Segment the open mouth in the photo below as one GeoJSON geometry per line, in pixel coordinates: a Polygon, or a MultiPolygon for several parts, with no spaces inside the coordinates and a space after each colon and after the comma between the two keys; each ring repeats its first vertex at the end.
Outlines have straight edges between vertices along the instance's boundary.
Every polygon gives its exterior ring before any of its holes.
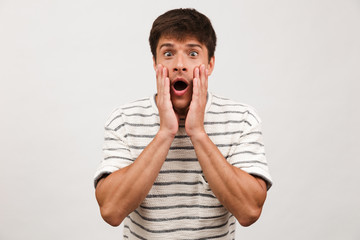
{"type": "Polygon", "coordinates": [[[187,88],[188,84],[185,82],[181,80],[178,81],[173,84],[175,85],[173,85],[175,90],[180,91],[185,90],[187,88]]]}

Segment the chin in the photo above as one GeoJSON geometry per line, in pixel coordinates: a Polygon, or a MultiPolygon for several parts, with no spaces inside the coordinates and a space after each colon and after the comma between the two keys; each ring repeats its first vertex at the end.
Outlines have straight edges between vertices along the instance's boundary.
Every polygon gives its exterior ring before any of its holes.
{"type": "Polygon", "coordinates": [[[177,102],[173,102],[173,107],[177,114],[179,114],[181,116],[185,116],[186,113],[190,105],[190,101],[182,102],[184,101],[179,102],[175,101],[177,102]]]}

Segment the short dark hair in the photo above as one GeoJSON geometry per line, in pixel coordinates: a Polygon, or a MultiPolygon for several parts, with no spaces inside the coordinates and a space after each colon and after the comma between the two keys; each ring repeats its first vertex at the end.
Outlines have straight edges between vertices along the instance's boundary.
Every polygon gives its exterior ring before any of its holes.
{"type": "Polygon", "coordinates": [[[168,11],[158,17],[153,23],[152,28],[150,32],[149,41],[152,54],[156,61],[156,49],[160,38],[164,36],[169,37],[173,37],[178,40],[183,40],[188,37],[195,37],[198,41],[206,46],[208,51],[208,57],[209,61],[214,55],[215,50],[216,46],[216,34],[208,17],[194,9],[188,8],[181,8],[168,11]]]}

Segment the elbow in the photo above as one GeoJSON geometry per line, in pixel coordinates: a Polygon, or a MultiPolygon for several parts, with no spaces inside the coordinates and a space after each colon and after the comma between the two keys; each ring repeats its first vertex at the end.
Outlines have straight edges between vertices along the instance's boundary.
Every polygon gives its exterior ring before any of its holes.
{"type": "Polygon", "coordinates": [[[236,217],[240,225],[244,227],[248,227],[250,226],[258,220],[261,214],[261,208],[257,208],[257,209],[248,210],[246,214],[243,214],[237,217],[236,217]]]}
{"type": "Polygon", "coordinates": [[[101,215],[104,221],[110,225],[114,227],[116,227],[120,225],[124,219],[126,217],[122,217],[125,216],[117,209],[109,207],[101,207],[100,209],[101,215]]]}

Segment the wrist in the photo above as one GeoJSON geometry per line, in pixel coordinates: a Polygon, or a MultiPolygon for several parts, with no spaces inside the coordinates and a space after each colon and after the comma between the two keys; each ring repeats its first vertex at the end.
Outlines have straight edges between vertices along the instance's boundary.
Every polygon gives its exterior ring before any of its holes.
{"type": "Polygon", "coordinates": [[[188,134],[190,138],[190,139],[193,143],[195,142],[205,140],[203,139],[208,138],[208,136],[204,129],[201,130],[192,132],[191,134],[188,134]]]}
{"type": "Polygon", "coordinates": [[[175,137],[176,133],[172,132],[172,131],[160,129],[156,135],[156,137],[162,140],[166,141],[170,141],[172,142],[175,137]]]}

